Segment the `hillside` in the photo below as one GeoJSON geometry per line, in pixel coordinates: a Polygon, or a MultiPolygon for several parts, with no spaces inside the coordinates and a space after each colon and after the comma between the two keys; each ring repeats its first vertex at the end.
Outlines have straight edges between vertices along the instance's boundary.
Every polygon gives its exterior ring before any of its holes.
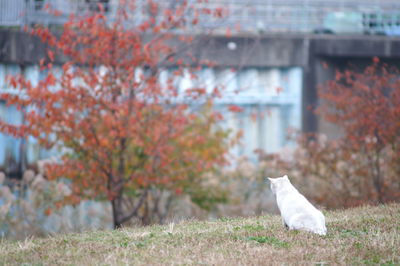
{"type": "Polygon", "coordinates": [[[236,265],[283,264],[373,264],[396,265],[400,264],[400,203],[385,206],[356,208],[342,211],[326,212],[328,235],[323,237],[304,232],[286,231],[281,224],[280,217],[269,215],[251,218],[226,218],[215,221],[189,221],[178,224],[125,229],[117,231],[103,231],[64,235],[59,235],[43,239],[28,239],[24,241],[0,240],[0,265],[28,264],[61,265],[104,265],[145,264],[149,265],[192,264],[236,265]]]}

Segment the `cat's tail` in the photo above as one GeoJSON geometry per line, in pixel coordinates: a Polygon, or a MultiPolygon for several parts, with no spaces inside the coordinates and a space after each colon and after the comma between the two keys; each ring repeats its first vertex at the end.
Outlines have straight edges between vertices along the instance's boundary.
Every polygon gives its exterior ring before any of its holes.
{"type": "Polygon", "coordinates": [[[325,217],[322,212],[319,211],[320,217],[319,222],[319,224],[320,222],[319,227],[322,229],[318,230],[317,234],[321,235],[325,235],[327,234],[327,230],[326,226],[325,217]]]}
{"type": "Polygon", "coordinates": [[[314,228],[313,232],[320,235],[326,235],[327,231],[327,229],[325,223],[325,219],[321,219],[318,221],[316,221],[316,226],[314,228]]]}
{"type": "Polygon", "coordinates": [[[326,227],[324,225],[323,228],[318,229],[313,231],[313,233],[315,233],[319,235],[324,235],[322,236],[326,235],[327,231],[326,227]]]}
{"type": "Polygon", "coordinates": [[[302,230],[314,233],[320,235],[326,235],[327,231],[326,227],[324,222],[322,220],[322,223],[317,219],[311,215],[307,214],[297,214],[299,215],[295,215],[290,219],[289,224],[289,229],[294,230],[302,230]]]}

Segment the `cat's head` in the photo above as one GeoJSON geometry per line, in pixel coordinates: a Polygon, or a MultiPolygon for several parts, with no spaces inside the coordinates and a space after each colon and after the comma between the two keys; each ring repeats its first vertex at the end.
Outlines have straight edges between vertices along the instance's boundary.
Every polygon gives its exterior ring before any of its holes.
{"type": "Polygon", "coordinates": [[[270,187],[273,193],[276,194],[276,190],[277,191],[286,186],[289,184],[291,184],[289,179],[287,175],[284,175],[284,176],[276,178],[272,178],[268,177],[268,179],[270,182],[270,187]]]}

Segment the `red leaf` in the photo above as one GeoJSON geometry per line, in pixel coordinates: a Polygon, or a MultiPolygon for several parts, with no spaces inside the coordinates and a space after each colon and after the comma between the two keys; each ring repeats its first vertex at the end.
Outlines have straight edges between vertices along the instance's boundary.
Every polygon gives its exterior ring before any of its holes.
{"type": "Polygon", "coordinates": [[[52,209],[51,208],[47,208],[44,212],[44,213],[46,216],[50,216],[52,213],[52,209]]]}
{"type": "Polygon", "coordinates": [[[50,50],[48,50],[47,53],[50,60],[50,61],[54,61],[54,52],[50,50]]]}
{"type": "Polygon", "coordinates": [[[228,108],[229,111],[234,112],[242,112],[243,110],[244,109],[236,105],[230,105],[228,108]]]}
{"type": "Polygon", "coordinates": [[[226,30],[225,36],[228,38],[230,38],[232,34],[231,31],[230,27],[229,29],[228,27],[226,30]]]}
{"type": "Polygon", "coordinates": [[[182,188],[176,188],[175,191],[176,196],[177,195],[181,195],[183,191],[182,188]]]}

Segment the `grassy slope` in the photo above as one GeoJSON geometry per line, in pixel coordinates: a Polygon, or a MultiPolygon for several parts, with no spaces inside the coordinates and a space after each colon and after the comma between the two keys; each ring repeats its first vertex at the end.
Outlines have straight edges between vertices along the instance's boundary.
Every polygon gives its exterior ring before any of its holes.
{"type": "Polygon", "coordinates": [[[327,236],[323,237],[304,232],[286,231],[281,224],[279,216],[265,216],[250,218],[227,218],[212,222],[191,221],[178,224],[125,229],[117,231],[101,231],[78,234],[60,235],[44,239],[31,239],[17,242],[4,240],[0,242],[0,264],[60,264],[98,265],[111,264],[146,264],[150,265],[165,264],[212,264],[216,265],[227,264],[231,265],[246,264],[332,264],[375,264],[400,265],[400,203],[376,207],[366,207],[326,213],[328,232],[327,236]]]}

